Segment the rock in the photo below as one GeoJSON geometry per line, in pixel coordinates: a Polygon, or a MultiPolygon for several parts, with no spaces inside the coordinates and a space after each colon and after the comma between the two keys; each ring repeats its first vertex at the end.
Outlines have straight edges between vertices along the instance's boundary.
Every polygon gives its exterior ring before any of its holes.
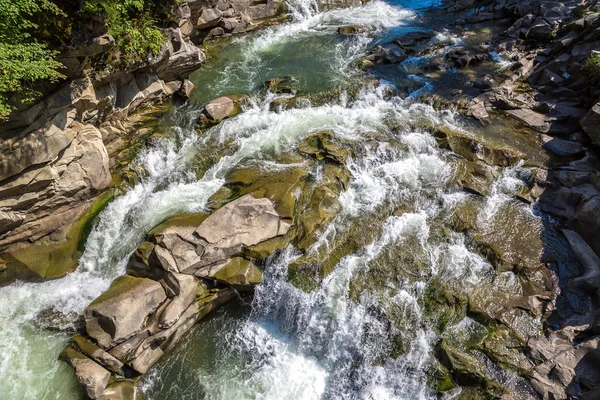
{"type": "Polygon", "coordinates": [[[403,62],[406,58],[406,54],[404,52],[398,45],[391,44],[386,47],[381,46],[377,46],[364,60],[369,61],[375,64],[395,64],[403,62]]]}
{"type": "Polygon", "coordinates": [[[331,132],[324,131],[313,135],[302,142],[299,147],[299,151],[303,154],[309,155],[314,157],[318,160],[327,160],[335,163],[344,164],[350,155],[349,149],[342,145],[335,143],[334,136],[331,132]]]}
{"type": "MultiPolygon", "coordinates": [[[[289,223],[282,221],[270,200],[265,198],[257,199],[251,195],[246,195],[226,205],[213,213],[194,232],[207,242],[205,252],[202,258],[202,262],[195,267],[204,267],[226,259],[240,252],[242,248],[254,245],[277,236],[286,234],[290,227],[289,223]]],[[[200,274],[205,277],[208,272],[205,268],[200,274]]],[[[188,271],[180,271],[186,273],[188,271]]]]}
{"type": "Polygon", "coordinates": [[[581,144],[574,142],[551,137],[546,135],[542,135],[542,140],[544,148],[559,156],[575,156],[584,153],[585,149],[581,144]]]}
{"type": "Polygon", "coordinates": [[[205,124],[215,124],[226,118],[229,118],[234,116],[241,112],[241,105],[244,100],[248,98],[246,95],[237,95],[233,96],[225,96],[212,100],[206,104],[203,114],[207,121],[200,121],[205,124]]]}
{"type": "Polygon", "coordinates": [[[182,84],[180,89],[178,93],[185,98],[189,98],[195,86],[190,80],[186,79],[185,79],[182,84]]]}
{"type": "Polygon", "coordinates": [[[116,279],[108,290],[96,299],[85,309],[84,314],[86,322],[86,330],[89,336],[96,340],[99,345],[104,348],[109,348],[133,336],[142,330],[147,319],[166,299],[166,294],[160,283],[146,278],[135,278],[127,275],[116,279]]]}
{"type": "Polygon", "coordinates": [[[278,94],[295,94],[297,91],[297,87],[299,83],[297,79],[292,76],[283,76],[285,77],[274,78],[270,79],[265,82],[265,86],[270,92],[278,94]]]}
{"type": "Polygon", "coordinates": [[[575,214],[572,219],[568,224],[568,227],[576,232],[583,237],[588,244],[593,249],[596,254],[600,254],[600,241],[597,240],[600,234],[600,197],[595,197],[576,208],[575,214]]]}
{"type": "Polygon", "coordinates": [[[506,110],[504,112],[518,119],[524,123],[531,128],[537,130],[541,132],[546,133],[550,130],[550,125],[547,121],[545,115],[526,108],[520,108],[522,109],[506,110]]]}
{"type": "Polygon", "coordinates": [[[101,53],[107,52],[109,50],[114,46],[115,42],[113,36],[109,34],[106,34],[92,39],[84,46],[61,53],[60,57],[70,58],[81,57],[92,57],[101,53]]]}
{"type": "Polygon", "coordinates": [[[196,278],[190,275],[176,274],[172,273],[170,274],[177,283],[178,292],[175,298],[171,301],[160,315],[159,324],[159,329],[167,329],[177,322],[185,311],[195,300],[200,285],[196,278]]]}
{"type": "Polygon", "coordinates": [[[240,257],[234,257],[227,262],[213,277],[218,280],[225,282],[238,290],[246,291],[251,290],[257,285],[262,282],[262,272],[252,263],[240,257]]]}
{"type": "Polygon", "coordinates": [[[117,381],[107,386],[103,393],[97,400],[143,400],[143,396],[141,392],[138,388],[136,384],[128,381],[117,381]]]}
{"type": "Polygon", "coordinates": [[[337,32],[340,34],[345,35],[354,35],[361,34],[367,32],[367,31],[366,27],[359,25],[350,25],[346,26],[343,26],[338,28],[337,32]]]}
{"type": "Polygon", "coordinates": [[[573,279],[567,284],[575,293],[591,295],[600,287],[600,259],[583,239],[576,232],[563,228],[562,232],[572,250],[575,257],[582,267],[583,271],[582,275],[573,279]]]}
{"type": "Polygon", "coordinates": [[[239,23],[237,19],[233,18],[225,18],[219,22],[219,26],[226,32],[231,32],[235,30],[238,27],[239,23]]]}
{"type": "Polygon", "coordinates": [[[486,121],[490,117],[486,109],[483,99],[478,97],[469,102],[467,106],[467,115],[477,119],[482,122],[486,121]]]}
{"type": "Polygon", "coordinates": [[[112,372],[122,375],[124,375],[123,366],[122,362],[110,354],[100,348],[79,334],[72,338],[73,342],[81,352],[100,365],[112,372]]]}
{"type": "Polygon", "coordinates": [[[216,26],[221,20],[223,15],[221,11],[217,8],[204,8],[201,14],[196,23],[196,29],[200,30],[216,26]]]}
{"type": "Polygon", "coordinates": [[[71,124],[76,114],[76,109],[66,109],[59,113],[46,124],[46,126],[28,134],[11,138],[4,139],[0,144],[0,181],[1,181],[21,172],[30,166],[47,162],[53,159],[73,141],[77,132],[71,129],[67,129],[71,124]]]}
{"type": "Polygon", "coordinates": [[[110,377],[110,373],[105,369],[99,365],[71,347],[67,347],[61,355],[61,358],[72,366],[75,370],[76,378],[85,388],[87,396],[92,399],[98,399],[103,393],[108,384],[110,377]]]}
{"type": "Polygon", "coordinates": [[[600,146],[600,103],[596,103],[585,116],[585,117],[580,120],[580,124],[583,129],[587,135],[591,138],[593,143],[600,146]]]}

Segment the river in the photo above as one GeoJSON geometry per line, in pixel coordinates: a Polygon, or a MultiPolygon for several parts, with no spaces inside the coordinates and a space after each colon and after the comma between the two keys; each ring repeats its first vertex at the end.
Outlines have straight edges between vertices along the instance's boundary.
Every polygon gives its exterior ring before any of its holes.
{"type": "MultiPolygon", "coordinates": [[[[68,325],[123,272],[127,259],[154,226],[177,213],[206,211],[208,199],[224,184],[227,174],[237,168],[257,163],[266,168],[288,168],[284,157],[313,132],[326,130],[360,150],[348,163],[352,181],[339,197],[342,209],[308,252],[334,251],[352,239],[360,245],[344,256],[316,289],[306,293],[287,281],[287,266],[302,255],[291,246],[268,261],[263,282],[252,298],[234,302],[198,324],[174,351],[165,357],[141,382],[148,399],[437,399],[430,374],[438,365],[433,355],[439,317],[425,311],[428,291],[440,282],[454,290],[468,292],[491,287],[509,293],[521,291],[517,277],[510,271],[496,272],[490,262],[473,250],[464,234],[447,230],[454,211],[474,198],[456,186],[457,161],[449,152],[440,148],[426,126],[443,126],[466,132],[477,129],[460,121],[453,113],[414,102],[415,95],[434,86],[424,78],[412,76],[400,65],[397,72],[416,82],[418,89],[410,96],[393,96],[389,80],[378,86],[366,86],[352,96],[345,90],[366,77],[356,66],[361,57],[385,37],[417,29],[422,23],[420,15],[440,1],[373,1],[356,8],[320,12],[313,1],[291,2],[293,21],[240,38],[221,48],[192,78],[197,88],[189,102],[168,112],[160,126],[167,134],[142,150],[134,162],[147,172],[141,181],[106,206],[88,239],[77,271],[61,279],[40,283],[21,283],[1,288],[0,333],[0,399],[79,399],[82,395],[71,368],[57,359],[71,334],[47,329],[40,325],[39,313],[50,310],[64,314],[68,325]],[[242,113],[198,135],[194,125],[203,104],[214,97],[239,93],[255,94],[267,78],[294,75],[302,92],[308,94],[339,88],[336,96],[324,104],[280,110],[271,106],[281,95],[256,95],[242,113]],[[338,36],[338,26],[366,25],[369,35],[338,36]],[[198,166],[197,159],[226,147],[232,149],[210,165],[198,166]],[[367,287],[360,277],[386,277],[387,281],[367,287]],[[359,228],[372,223],[367,233],[359,228]]],[[[535,232],[541,231],[541,217],[525,204],[515,202],[528,168],[520,165],[505,169],[497,178],[487,199],[476,202],[474,218],[483,231],[494,231],[507,212],[535,232]]],[[[460,336],[459,332],[476,332],[487,329],[468,317],[445,328],[443,335],[460,336]]],[[[497,370],[498,379],[527,399],[529,389],[521,377],[497,370]]],[[[521,314],[523,329],[540,332],[541,320],[521,314]]],[[[437,39],[451,47],[457,41],[438,29],[437,39]]],[[[318,180],[321,172],[316,168],[308,173],[318,180]]]]}

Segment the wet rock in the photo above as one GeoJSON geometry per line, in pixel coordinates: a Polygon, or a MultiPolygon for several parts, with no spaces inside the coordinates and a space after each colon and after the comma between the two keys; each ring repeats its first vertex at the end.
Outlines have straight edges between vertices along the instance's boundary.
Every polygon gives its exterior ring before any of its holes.
{"type": "Polygon", "coordinates": [[[403,62],[407,57],[404,51],[398,46],[394,44],[390,44],[385,47],[381,46],[377,46],[368,56],[364,58],[364,61],[368,61],[374,64],[395,64],[403,62]]]}
{"type": "Polygon", "coordinates": [[[367,31],[366,27],[359,25],[350,25],[348,26],[343,26],[339,28],[338,28],[337,32],[340,34],[345,35],[354,35],[361,34],[367,32],[367,31]]]}
{"type": "Polygon", "coordinates": [[[67,347],[61,355],[61,358],[72,366],[75,370],[76,377],[80,384],[84,386],[87,396],[92,399],[98,399],[103,393],[108,384],[110,377],[110,373],[105,369],[87,357],[70,347],[67,347]]]}
{"type": "Polygon", "coordinates": [[[66,314],[62,312],[50,308],[42,311],[37,314],[35,320],[36,325],[43,329],[53,330],[73,333],[79,331],[83,331],[85,328],[85,323],[82,317],[76,313],[70,313],[66,314]]]}
{"type": "Polygon", "coordinates": [[[283,76],[285,77],[274,78],[270,79],[265,82],[265,86],[270,92],[278,94],[295,94],[299,83],[297,79],[292,76],[283,76]]]}
{"type": "Polygon", "coordinates": [[[317,134],[313,135],[302,142],[299,147],[299,151],[303,154],[309,155],[315,157],[318,161],[326,160],[344,165],[350,154],[350,150],[345,146],[338,144],[334,141],[334,136],[332,132],[322,132],[317,134]]]}
{"type": "Polygon", "coordinates": [[[448,344],[443,340],[436,350],[436,356],[441,363],[448,369],[458,384],[466,386],[471,386],[476,385],[481,387],[488,391],[497,392],[501,392],[501,386],[496,382],[490,379],[485,373],[485,369],[477,358],[462,349],[457,349],[448,344]]]}
{"type": "Polygon", "coordinates": [[[97,400],[143,400],[143,396],[141,392],[135,384],[131,382],[127,381],[118,381],[108,385],[101,396],[97,400]]]}
{"type": "Polygon", "coordinates": [[[399,46],[408,54],[414,54],[416,51],[415,47],[419,44],[434,37],[436,32],[430,31],[413,31],[415,32],[410,32],[394,39],[393,42],[399,46]]]}
{"type": "Polygon", "coordinates": [[[214,276],[214,278],[220,281],[225,282],[238,290],[244,291],[253,290],[254,287],[262,282],[262,272],[252,263],[240,257],[234,257],[227,262],[214,276]]]}
{"type": "Polygon", "coordinates": [[[160,283],[146,278],[136,278],[125,275],[114,281],[109,289],[95,300],[85,309],[84,314],[86,322],[86,329],[89,336],[96,340],[99,345],[105,348],[109,348],[139,333],[143,328],[148,316],[154,312],[166,299],[166,294],[160,283]]]}
{"type": "Polygon", "coordinates": [[[476,65],[488,60],[489,60],[489,54],[480,52],[476,52],[473,50],[461,47],[450,50],[445,57],[453,63],[454,67],[461,69],[471,65],[476,65]]]}
{"type": "Polygon", "coordinates": [[[200,119],[201,125],[215,124],[226,118],[230,118],[238,114],[242,111],[242,105],[249,96],[243,95],[235,95],[231,96],[226,96],[215,99],[207,103],[200,119]]]}
{"type": "MultiPolygon", "coordinates": [[[[278,214],[283,218],[290,219],[294,217],[297,203],[297,195],[304,189],[308,176],[308,172],[303,168],[294,166],[275,171],[261,168],[243,168],[233,171],[227,178],[227,186],[241,195],[251,194],[258,198],[264,197],[272,201],[278,214]]],[[[302,158],[298,156],[298,162],[303,162],[302,158]]]]}
{"type": "Polygon", "coordinates": [[[508,114],[524,123],[529,127],[544,133],[547,133],[550,129],[550,125],[545,115],[537,112],[530,109],[524,108],[509,110],[504,111],[508,114]]]}
{"type": "Polygon", "coordinates": [[[482,161],[488,165],[493,166],[506,166],[514,164],[521,156],[517,150],[508,148],[494,143],[485,143],[482,141],[478,141],[466,134],[461,132],[439,128],[434,134],[440,146],[449,149],[470,161],[482,161]]]}

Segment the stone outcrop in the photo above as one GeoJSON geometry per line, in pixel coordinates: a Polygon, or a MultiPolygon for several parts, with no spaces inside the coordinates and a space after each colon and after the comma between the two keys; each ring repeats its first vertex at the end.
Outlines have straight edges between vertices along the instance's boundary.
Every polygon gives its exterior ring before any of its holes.
{"type": "MultiPolygon", "coordinates": [[[[122,139],[127,132],[127,118],[138,109],[160,102],[177,93],[186,99],[194,86],[186,78],[205,61],[205,54],[196,46],[206,39],[243,33],[267,24],[284,13],[283,3],[277,0],[263,2],[187,0],[173,12],[179,26],[166,29],[164,34],[168,39],[157,55],[118,69],[110,68],[97,71],[90,69],[93,60],[112,50],[115,42],[111,35],[104,32],[77,47],[64,50],[58,58],[66,67],[65,72],[69,80],[41,102],[12,115],[10,120],[0,127],[0,255],[6,266],[0,276],[0,285],[18,279],[39,279],[60,277],[76,268],[81,240],[85,239],[85,227],[106,201],[93,200],[112,184],[109,155],[124,144],[122,139]],[[32,243],[37,246],[35,251],[27,250],[32,243]]],[[[240,111],[244,96],[230,96],[209,104],[204,115],[207,124],[215,123],[240,111]]]]}
{"type": "Polygon", "coordinates": [[[108,290],[92,302],[84,311],[87,338],[76,335],[62,357],[75,368],[78,381],[85,387],[89,398],[96,399],[122,389],[117,387],[107,388],[111,376],[118,380],[129,379],[147,372],[181,337],[197,321],[215,308],[235,297],[237,291],[251,291],[262,279],[262,272],[252,261],[243,258],[245,249],[285,235],[290,228],[290,224],[281,218],[271,200],[248,194],[220,208],[199,223],[193,218],[164,223],[154,231],[149,239],[141,245],[128,262],[128,274],[116,279],[108,290]]]}

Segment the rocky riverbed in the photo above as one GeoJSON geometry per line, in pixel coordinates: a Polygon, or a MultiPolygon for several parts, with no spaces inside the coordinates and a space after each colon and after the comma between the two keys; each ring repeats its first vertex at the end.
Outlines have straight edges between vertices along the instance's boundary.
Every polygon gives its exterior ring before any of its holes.
{"type": "Polygon", "coordinates": [[[168,30],[170,39],[157,57],[127,70],[88,70],[89,61],[112,48],[109,34],[61,54],[71,79],[42,102],[17,114],[0,127],[0,298],[4,298],[0,398],[116,399],[258,398],[275,399],[595,399],[599,390],[597,309],[600,190],[596,147],[600,140],[597,72],[593,67],[600,41],[600,13],[594,1],[532,1],[328,2],[187,2],[173,12],[178,24],[168,30]]]}

